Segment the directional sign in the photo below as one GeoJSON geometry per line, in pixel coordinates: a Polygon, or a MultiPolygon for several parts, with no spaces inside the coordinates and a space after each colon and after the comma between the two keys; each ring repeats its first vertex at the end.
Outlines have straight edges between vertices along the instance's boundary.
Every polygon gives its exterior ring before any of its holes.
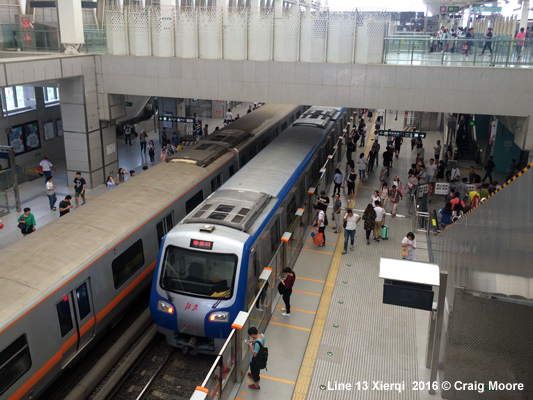
{"type": "Polygon", "coordinates": [[[175,117],[163,116],[159,116],[159,121],[167,122],[171,122],[190,123],[194,123],[194,119],[193,118],[175,117]]]}
{"type": "Polygon", "coordinates": [[[486,6],[481,7],[477,6],[478,7],[473,7],[473,11],[476,12],[500,12],[502,11],[502,7],[484,7],[486,6]]]}
{"type": "Polygon", "coordinates": [[[407,132],[401,131],[383,130],[379,130],[379,136],[391,136],[395,137],[414,138],[419,138],[423,139],[427,137],[425,132],[407,132]]]}
{"type": "Polygon", "coordinates": [[[460,8],[459,6],[448,6],[448,12],[457,12],[461,9],[460,8]]]}

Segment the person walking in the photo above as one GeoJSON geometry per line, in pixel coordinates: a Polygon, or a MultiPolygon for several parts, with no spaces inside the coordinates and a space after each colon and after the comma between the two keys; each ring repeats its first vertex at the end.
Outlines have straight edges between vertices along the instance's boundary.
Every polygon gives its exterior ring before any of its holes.
{"type": "Polygon", "coordinates": [[[226,114],[225,122],[228,124],[234,121],[232,111],[231,113],[231,109],[228,108],[226,114]]]}
{"type": "Polygon", "coordinates": [[[74,179],[75,199],[76,207],[79,207],[78,198],[81,197],[82,199],[82,204],[83,206],[86,202],[85,195],[85,191],[86,183],[85,179],[81,177],[81,172],[77,172],[76,174],[76,178],[74,179]]]}
{"type": "Polygon", "coordinates": [[[61,217],[65,215],[70,212],[70,209],[73,208],[73,207],[70,202],[72,197],[69,195],[67,195],[59,204],[59,213],[60,211],[59,217],[61,217]]]}
{"type": "Polygon", "coordinates": [[[343,176],[341,171],[339,170],[341,169],[336,168],[335,171],[334,178],[333,176],[334,184],[334,189],[333,195],[334,197],[337,192],[340,196],[340,191],[343,181],[343,176]]]}
{"type": "Polygon", "coordinates": [[[154,165],[155,159],[155,145],[152,139],[149,143],[148,146],[148,153],[150,158],[151,164],[152,165],[154,165]]]}
{"type": "Polygon", "coordinates": [[[373,231],[376,217],[376,213],[374,210],[374,208],[371,203],[369,203],[366,208],[363,214],[362,218],[364,222],[364,228],[366,233],[366,237],[367,245],[371,244],[370,243],[370,233],[373,231]]]}
{"type": "Polygon", "coordinates": [[[466,36],[466,40],[464,46],[463,45],[464,55],[466,57],[468,57],[468,52],[471,47],[472,45],[473,47],[473,43],[472,39],[474,39],[474,28],[471,28],[467,30],[466,36]]]}
{"type": "Polygon", "coordinates": [[[127,123],[124,128],[125,143],[128,144],[132,145],[131,140],[132,127],[131,124],[127,123]]]}
{"type": "Polygon", "coordinates": [[[24,212],[17,220],[19,224],[18,226],[22,233],[23,237],[25,237],[30,234],[36,230],[35,225],[36,227],[36,223],[34,215],[31,213],[31,209],[29,207],[25,207],[27,208],[24,208],[24,212]]]}
{"type": "Polygon", "coordinates": [[[52,211],[56,211],[55,202],[56,204],[57,198],[57,197],[54,190],[58,188],[53,184],[53,178],[51,175],[46,183],[46,186],[47,194],[49,201],[50,208],[52,211]]]}
{"type": "Polygon", "coordinates": [[[253,379],[253,383],[248,386],[251,389],[260,389],[260,369],[254,363],[254,357],[256,357],[261,348],[265,346],[265,342],[266,338],[264,333],[258,333],[257,327],[251,327],[248,329],[248,333],[252,339],[245,342],[249,345],[251,351],[250,364],[250,371],[247,375],[253,379]]]}
{"type": "Polygon", "coordinates": [[[401,245],[402,247],[406,247],[408,250],[408,254],[407,256],[403,256],[402,258],[408,260],[415,260],[416,241],[414,233],[410,232],[408,232],[406,236],[402,239],[402,243],[401,245]]]}
{"type": "Polygon", "coordinates": [[[141,150],[142,153],[143,151],[145,155],[146,153],[146,139],[148,136],[144,129],[142,129],[140,135],[139,135],[141,150]]]}
{"type": "Polygon", "coordinates": [[[365,174],[367,167],[368,162],[366,158],[364,157],[364,153],[361,153],[358,161],[357,162],[359,173],[359,177],[362,182],[365,178],[365,174]]]}
{"type": "Polygon", "coordinates": [[[490,50],[489,51],[491,57],[492,55],[491,43],[492,37],[492,28],[488,27],[487,32],[484,37],[486,40],[482,49],[480,56],[483,56],[486,49],[490,50]]]}
{"type": "Polygon", "coordinates": [[[374,235],[373,239],[378,242],[379,242],[380,238],[382,223],[386,216],[384,208],[381,207],[381,205],[380,201],[376,201],[374,209],[376,216],[374,224],[373,235],[374,235]]]}
{"type": "Polygon", "coordinates": [[[493,156],[490,156],[488,161],[485,167],[485,174],[481,182],[484,183],[486,178],[488,177],[489,178],[489,182],[492,184],[493,179],[492,178],[492,173],[495,167],[495,164],[493,160],[493,156]]]}
{"type": "Polygon", "coordinates": [[[292,292],[292,288],[296,279],[295,274],[289,267],[285,267],[282,272],[286,274],[286,278],[280,278],[280,282],[284,285],[283,296],[283,300],[285,304],[285,308],[282,308],[282,316],[290,316],[290,299],[292,292]]]}
{"type": "Polygon", "coordinates": [[[380,201],[381,205],[385,210],[386,208],[386,206],[389,199],[389,191],[388,184],[385,182],[383,182],[381,186],[380,197],[380,201]]]}
{"type": "Polygon", "coordinates": [[[342,229],[341,223],[340,222],[341,218],[341,214],[340,214],[342,206],[342,203],[340,199],[340,194],[336,194],[335,196],[334,205],[334,209],[333,214],[335,222],[335,228],[334,233],[341,233],[342,229]]]}
{"type": "Polygon", "coordinates": [[[350,238],[350,250],[353,251],[354,249],[354,243],[357,223],[361,220],[361,217],[354,213],[352,209],[348,209],[342,221],[347,224],[344,231],[344,249],[342,254],[347,254],[348,241],[350,238]]]}
{"type": "Polygon", "coordinates": [[[396,185],[393,185],[389,193],[389,197],[391,205],[391,214],[392,218],[395,218],[397,211],[398,204],[400,200],[400,199],[404,199],[401,193],[398,189],[396,185]]]}
{"type": "Polygon", "coordinates": [[[377,130],[374,134],[375,135],[375,139],[372,145],[372,149],[375,150],[375,156],[376,166],[379,166],[379,157],[380,145],[378,141],[378,137],[379,133],[377,130]]]}
{"type": "Polygon", "coordinates": [[[46,155],[43,160],[39,164],[42,169],[43,173],[45,176],[45,185],[48,181],[48,180],[51,176],[51,169],[53,169],[55,173],[56,171],[56,170],[52,163],[50,162],[48,157],[46,155]]]}
{"type": "MultiPolygon", "coordinates": [[[[355,171],[352,171],[348,173],[348,177],[346,181],[346,184],[348,188],[348,200],[351,201],[354,199],[355,183],[357,175],[356,175],[355,171]]],[[[352,163],[353,165],[353,160],[352,163]]]]}

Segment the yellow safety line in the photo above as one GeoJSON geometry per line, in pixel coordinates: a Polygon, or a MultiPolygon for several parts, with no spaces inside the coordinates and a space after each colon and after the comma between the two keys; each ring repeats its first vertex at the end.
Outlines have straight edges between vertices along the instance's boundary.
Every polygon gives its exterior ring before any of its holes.
{"type": "Polygon", "coordinates": [[[287,327],[295,329],[303,330],[307,331],[311,331],[311,329],[307,328],[299,327],[291,325],[284,324],[272,321],[270,321],[269,324],[272,324],[287,327]]]}
{"type": "Polygon", "coordinates": [[[316,296],[320,296],[323,294],[309,292],[297,290],[293,289],[292,292],[294,292],[299,293],[312,295],[316,296]]]}
{"type": "Polygon", "coordinates": [[[300,276],[296,277],[299,279],[311,281],[315,282],[324,283],[326,282],[323,280],[318,280],[309,278],[305,278],[300,276]]]}
{"type": "MultiPolygon", "coordinates": [[[[329,309],[342,258],[343,242],[340,235],[332,260],[324,288],[315,318],[302,363],[296,383],[295,389],[293,393],[292,400],[304,400],[306,399],[315,364],[329,309]]],[[[373,121],[372,125],[365,149],[365,155],[368,154],[373,138],[376,116],[373,121]]],[[[360,180],[353,198],[356,199],[361,185],[360,180]]],[[[355,204],[355,200],[349,202],[349,207],[354,208],[355,204]]]]}
{"type": "MultiPolygon", "coordinates": [[[[277,381],[294,385],[295,383],[294,381],[284,380],[286,379],[277,378],[261,374],[260,373],[260,378],[277,381]]],[[[252,381],[248,376],[247,381],[247,383],[251,383],[252,381]]],[[[234,398],[237,399],[237,398],[238,397],[234,398]]]]}
{"type": "MultiPolygon", "coordinates": [[[[294,311],[304,312],[305,313],[316,314],[316,312],[314,311],[304,310],[291,307],[291,312],[294,311]]],[[[282,308],[284,307],[281,305],[277,305],[277,307],[281,309],[282,308]]]]}

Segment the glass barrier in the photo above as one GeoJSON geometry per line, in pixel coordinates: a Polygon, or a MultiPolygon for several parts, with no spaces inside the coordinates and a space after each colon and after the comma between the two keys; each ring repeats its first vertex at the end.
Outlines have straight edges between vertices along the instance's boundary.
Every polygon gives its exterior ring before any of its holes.
{"type": "MultiPolygon", "coordinates": [[[[3,39],[0,48],[3,49],[15,50],[26,52],[60,52],[61,48],[59,33],[56,27],[51,26],[47,29],[22,29],[16,25],[12,24],[1,24],[1,36],[3,39]]],[[[91,26],[84,28],[84,40],[85,42],[80,50],[81,53],[102,54],[107,53],[106,40],[106,30],[91,26]]]]}
{"type": "MultiPolygon", "coordinates": [[[[37,179],[41,177],[34,168],[30,168],[27,166],[22,167],[17,165],[16,169],[17,179],[18,184],[37,179]]],[[[12,172],[10,168],[3,169],[5,170],[0,170],[0,191],[6,190],[12,187],[14,183],[13,181],[12,172]]]]}
{"type": "Polygon", "coordinates": [[[0,217],[1,217],[10,213],[9,209],[8,192],[6,191],[0,191],[0,217]]]}
{"type": "Polygon", "coordinates": [[[470,39],[466,41],[465,37],[440,40],[433,38],[413,38],[392,36],[384,39],[383,64],[410,65],[432,65],[465,66],[519,67],[529,67],[533,65],[532,49],[533,43],[530,39],[520,40],[505,38],[494,38],[490,41],[483,39],[470,39]]]}

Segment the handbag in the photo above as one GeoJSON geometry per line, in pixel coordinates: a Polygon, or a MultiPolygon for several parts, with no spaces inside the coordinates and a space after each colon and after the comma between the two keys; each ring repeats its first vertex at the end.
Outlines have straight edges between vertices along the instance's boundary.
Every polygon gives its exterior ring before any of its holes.
{"type": "Polygon", "coordinates": [[[313,236],[312,235],[314,245],[318,245],[317,246],[323,243],[324,243],[324,239],[323,234],[319,232],[313,236]]]}
{"type": "Polygon", "coordinates": [[[19,221],[18,228],[18,229],[25,230],[26,228],[26,223],[25,221],[21,221],[20,223],[19,221]]]}
{"type": "Polygon", "coordinates": [[[402,245],[401,250],[401,257],[404,258],[409,256],[409,252],[407,247],[403,247],[402,245]]]}
{"type": "Polygon", "coordinates": [[[343,224],[343,228],[346,229],[347,223],[347,221],[344,221],[343,224]]]}
{"type": "Polygon", "coordinates": [[[283,295],[284,294],[285,288],[282,282],[279,282],[278,287],[277,289],[280,295],[283,295]]]}
{"type": "Polygon", "coordinates": [[[466,44],[464,44],[462,48],[463,51],[467,51],[469,48],[470,47],[466,44]]]}

